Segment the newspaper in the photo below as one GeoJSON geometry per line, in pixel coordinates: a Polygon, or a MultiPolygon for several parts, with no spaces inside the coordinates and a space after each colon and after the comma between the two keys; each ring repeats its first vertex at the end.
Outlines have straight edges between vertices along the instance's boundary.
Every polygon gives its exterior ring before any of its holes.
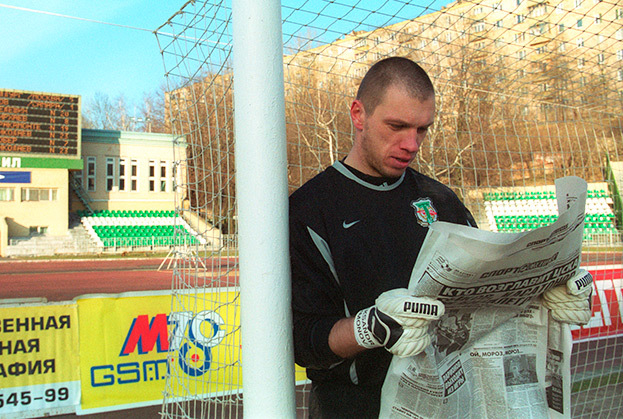
{"type": "Polygon", "coordinates": [[[568,325],[554,321],[537,297],[547,290],[565,283],[579,272],[587,186],[585,181],[574,176],[556,180],[556,188],[559,217],[554,224],[534,230],[515,234],[502,234],[441,222],[432,223],[412,273],[409,288],[415,295],[436,297],[445,304],[446,313],[435,325],[433,344],[420,354],[409,358],[394,357],[383,386],[380,418],[570,418],[570,369],[571,335],[568,325]]]}

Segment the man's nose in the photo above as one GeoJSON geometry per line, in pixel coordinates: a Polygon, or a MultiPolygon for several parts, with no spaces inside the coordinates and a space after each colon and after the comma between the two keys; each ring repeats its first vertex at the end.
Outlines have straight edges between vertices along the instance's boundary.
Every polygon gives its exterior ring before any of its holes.
{"type": "Polygon", "coordinates": [[[419,149],[422,139],[420,134],[415,130],[409,130],[405,135],[402,141],[401,146],[405,151],[412,153],[416,153],[419,149]]]}

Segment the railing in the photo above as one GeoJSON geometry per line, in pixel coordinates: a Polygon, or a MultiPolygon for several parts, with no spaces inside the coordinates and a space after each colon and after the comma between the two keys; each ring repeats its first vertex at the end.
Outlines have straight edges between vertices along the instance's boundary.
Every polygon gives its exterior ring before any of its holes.
{"type": "Polygon", "coordinates": [[[619,232],[612,232],[610,233],[597,233],[585,234],[585,237],[583,241],[583,246],[586,247],[619,246],[623,245],[623,233],[619,232]]]}
{"type": "Polygon", "coordinates": [[[151,250],[160,249],[168,249],[174,246],[193,246],[199,244],[199,241],[196,237],[187,235],[179,235],[175,236],[129,237],[108,237],[100,238],[105,250],[132,249],[130,250],[141,249],[147,249],[151,250]]]}

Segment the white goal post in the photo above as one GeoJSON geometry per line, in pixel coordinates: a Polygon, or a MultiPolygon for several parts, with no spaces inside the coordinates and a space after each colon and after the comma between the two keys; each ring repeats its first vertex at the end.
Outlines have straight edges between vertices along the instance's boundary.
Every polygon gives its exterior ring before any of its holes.
{"type": "Polygon", "coordinates": [[[286,142],[281,21],[281,6],[278,0],[251,1],[233,0],[233,46],[234,79],[238,81],[234,93],[235,127],[236,192],[238,215],[238,243],[240,275],[243,389],[243,404],[246,418],[295,417],[294,373],[289,256],[286,142]],[[260,47],[256,39],[263,39],[260,47]]]}

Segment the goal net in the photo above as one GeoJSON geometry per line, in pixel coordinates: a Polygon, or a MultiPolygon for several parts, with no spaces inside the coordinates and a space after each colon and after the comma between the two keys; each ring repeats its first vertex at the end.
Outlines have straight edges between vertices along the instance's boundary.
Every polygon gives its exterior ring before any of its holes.
{"type": "MultiPolygon", "coordinates": [[[[437,92],[437,114],[435,123],[420,151],[413,167],[451,187],[473,213],[481,229],[512,233],[551,224],[556,218],[553,180],[567,175],[579,176],[589,182],[582,263],[594,276],[593,317],[587,326],[574,330],[572,417],[616,417],[623,413],[623,322],[622,273],[623,97],[623,5],[612,0],[564,0],[553,2],[530,0],[436,1],[428,3],[403,0],[376,2],[360,0],[282,0],[288,172],[290,192],[349,152],[353,134],[348,111],[359,81],[373,62],[388,56],[408,56],[429,72],[437,92]]],[[[187,143],[186,155],[176,157],[176,167],[184,176],[177,189],[180,205],[178,210],[207,240],[175,249],[171,335],[172,345],[163,408],[164,417],[238,417],[242,415],[239,321],[236,196],[234,177],[233,90],[231,1],[190,1],[156,31],[168,82],[166,101],[169,128],[187,143]]],[[[304,418],[307,392],[303,375],[297,373],[297,412],[304,418]]]]}

